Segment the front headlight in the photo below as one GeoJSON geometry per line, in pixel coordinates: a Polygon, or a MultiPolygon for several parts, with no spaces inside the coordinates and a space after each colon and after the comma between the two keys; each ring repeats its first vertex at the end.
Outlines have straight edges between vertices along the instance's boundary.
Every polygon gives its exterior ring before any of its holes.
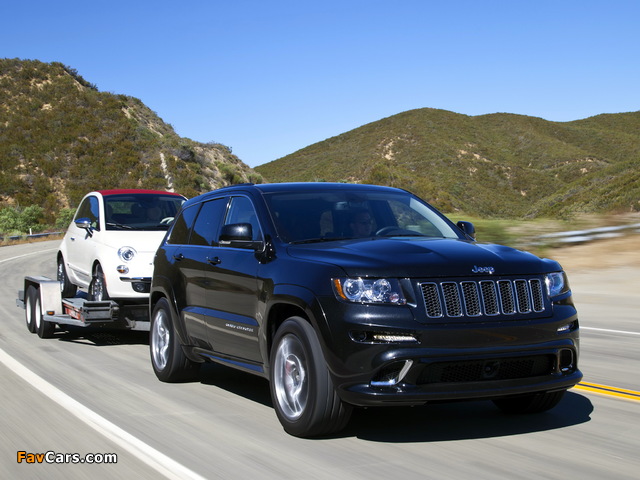
{"type": "Polygon", "coordinates": [[[137,254],[136,250],[132,247],[126,246],[122,247],[118,250],[118,255],[121,260],[127,262],[132,261],[136,254],[137,254]]]}
{"type": "Polygon", "coordinates": [[[569,291],[569,286],[567,278],[564,272],[555,272],[545,275],[545,281],[546,285],[548,294],[550,297],[554,297],[569,291]]]}
{"type": "Polygon", "coordinates": [[[378,279],[360,278],[338,278],[332,280],[334,292],[339,299],[350,302],[359,303],[393,304],[398,305],[405,305],[406,301],[399,283],[396,279],[390,279],[382,278],[378,279]]]}

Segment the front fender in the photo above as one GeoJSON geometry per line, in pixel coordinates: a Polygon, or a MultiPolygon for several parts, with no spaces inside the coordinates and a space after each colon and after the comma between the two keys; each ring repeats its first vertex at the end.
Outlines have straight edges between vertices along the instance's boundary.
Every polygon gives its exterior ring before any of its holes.
{"type": "MultiPolygon", "coordinates": [[[[271,332],[267,342],[267,353],[270,349],[271,344],[270,340],[276,332],[278,325],[291,316],[296,315],[304,316],[314,328],[317,334],[324,356],[328,363],[332,364],[333,352],[331,347],[333,343],[333,335],[328,323],[327,317],[314,292],[304,287],[290,284],[274,285],[272,294],[267,303],[267,317],[269,321],[269,327],[267,331],[271,332]]],[[[263,358],[269,359],[268,354],[263,358]]]]}

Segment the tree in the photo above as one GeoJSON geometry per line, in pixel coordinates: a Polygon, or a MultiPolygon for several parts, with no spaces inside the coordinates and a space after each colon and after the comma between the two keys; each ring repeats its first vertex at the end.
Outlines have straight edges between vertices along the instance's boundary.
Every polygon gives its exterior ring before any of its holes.
{"type": "Polygon", "coordinates": [[[11,232],[30,233],[30,230],[36,228],[40,225],[40,221],[44,213],[44,209],[42,207],[35,205],[23,208],[17,207],[8,207],[0,210],[0,231],[7,233],[11,232]]]}

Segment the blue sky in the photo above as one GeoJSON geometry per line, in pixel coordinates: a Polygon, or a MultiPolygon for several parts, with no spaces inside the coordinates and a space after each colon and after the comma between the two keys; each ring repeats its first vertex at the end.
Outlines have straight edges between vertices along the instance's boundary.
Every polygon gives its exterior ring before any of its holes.
{"type": "Polygon", "coordinates": [[[255,0],[163,1],[53,1],[5,0],[0,5],[0,57],[58,61],[73,68],[102,91],[138,97],[181,135],[201,142],[216,142],[228,145],[241,160],[255,167],[314,143],[409,109],[433,107],[470,115],[504,112],[534,116],[556,121],[570,121],[599,114],[640,110],[640,1],[540,0],[447,0],[361,0],[283,1],[255,0]]]}

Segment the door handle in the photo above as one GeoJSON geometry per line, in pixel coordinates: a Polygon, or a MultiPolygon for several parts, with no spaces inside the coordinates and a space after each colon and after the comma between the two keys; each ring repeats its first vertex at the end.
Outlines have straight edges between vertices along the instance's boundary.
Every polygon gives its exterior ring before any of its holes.
{"type": "Polygon", "coordinates": [[[212,258],[207,257],[207,262],[212,265],[217,265],[221,263],[221,259],[217,256],[216,256],[212,258]]]}
{"type": "Polygon", "coordinates": [[[180,261],[184,259],[184,255],[181,253],[177,254],[174,254],[173,257],[176,261],[180,261]]]}

